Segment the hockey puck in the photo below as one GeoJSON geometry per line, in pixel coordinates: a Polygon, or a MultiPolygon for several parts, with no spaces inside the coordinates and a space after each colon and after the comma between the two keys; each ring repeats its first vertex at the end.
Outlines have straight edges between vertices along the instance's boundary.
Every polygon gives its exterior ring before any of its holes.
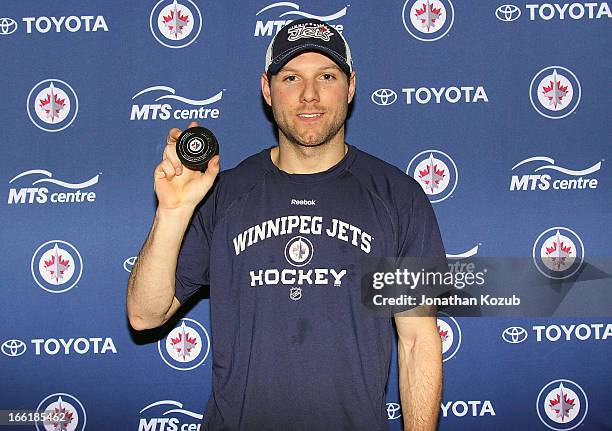
{"type": "Polygon", "coordinates": [[[208,162],[211,158],[219,153],[219,145],[214,135],[209,129],[202,127],[192,127],[182,132],[177,141],[176,148],[177,155],[182,164],[189,169],[203,172],[206,171],[208,162]]]}

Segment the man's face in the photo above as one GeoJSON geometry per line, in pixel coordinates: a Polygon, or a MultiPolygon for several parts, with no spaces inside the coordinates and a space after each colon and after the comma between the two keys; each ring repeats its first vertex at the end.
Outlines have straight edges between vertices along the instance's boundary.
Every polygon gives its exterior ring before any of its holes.
{"type": "Polygon", "coordinates": [[[315,52],[306,52],[290,60],[277,74],[272,76],[269,84],[265,73],[262,77],[262,92],[267,103],[271,105],[281,138],[285,137],[289,141],[297,145],[309,147],[322,145],[339,136],[343,138],[344,124],[346,118],[348,106],[354,96],[355,86],[355,78],[354,73],[349,80],[335,62],[326,56],[315,52]]]}

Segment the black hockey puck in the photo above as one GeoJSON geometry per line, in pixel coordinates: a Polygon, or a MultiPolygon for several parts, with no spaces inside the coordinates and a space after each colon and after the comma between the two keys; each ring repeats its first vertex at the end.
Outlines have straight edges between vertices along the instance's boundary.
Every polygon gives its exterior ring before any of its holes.
{"type": "Polygon", "coordinates": [[[192,127],[182,132],[177,141],[176,147],[176,151],[179,159],[184,166],[190,169],[204,172],[207,168],[207,163],[211,158],[219,153],[219,145],[214,135],[209,129],[202,127],[192,127]]]}

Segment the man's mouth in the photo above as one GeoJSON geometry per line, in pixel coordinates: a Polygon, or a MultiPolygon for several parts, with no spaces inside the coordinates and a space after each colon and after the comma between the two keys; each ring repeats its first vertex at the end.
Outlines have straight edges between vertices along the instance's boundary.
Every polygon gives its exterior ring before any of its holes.
{"type": "Polygon", "coordinates": [[[323,115],[322,113],[301,113],[303,114],[298,114],[299,117],[304,118],[310,119],[311,118],[315,118],[319,117],[323,115]]]}

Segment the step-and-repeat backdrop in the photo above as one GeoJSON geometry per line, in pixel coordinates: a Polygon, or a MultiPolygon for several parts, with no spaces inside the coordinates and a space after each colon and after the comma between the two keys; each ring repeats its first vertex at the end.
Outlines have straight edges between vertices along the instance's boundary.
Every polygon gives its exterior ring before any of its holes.
{"type": "MultiPolygon", "coordinates": [[[[319,17],[344,33],[352,48],[357,72],[357,93],[348,122],[348,142],[391,163],[420,181],[432,201],[451,261],[476,257],[517,258],[555,292],[567,288],[568,264],[577,271],[592,258],[610,256],[610,170],[612,39],[609,1],[542,0],[538,1],[407,0],[385,1],[342,0],[274,2],[263,0],[236,1],[180,0],[50,2],[5,0],[0,6],[0,58],[2,62],[1,140],[2,302],[0,410],[64,411],[66,421],[38,426],[38,430],[196,430],[210,392],[212,359],[208,300],[205,292],[166,327],[140,334],[130,330],[125,313],[126,281],[156,210],[151,171],[161,158],[167,130],[196,120],[216,133],[221,146],[223,168],[231,168],[248,155],[275,144],[275,132],[260,95],[259,80],[270,38],[285,24],[301,17],[319,17]]],[[[440,413],[440,430],[612,430],[612,320],[605,310],[611,296],[600,289],[583,315],[572,314],[571,303],[540,315],[497,318],[455,317],[440,312],[438,322],[444,353],[445,387],[440,413]]],[[[403,429],[394,355],[387,395],[390,430],[403,429]]],[[[592,288],[612,287],[605,271],[570,291],[578,296],[592,288]]],[[[278,415],[291,415],[279,404],[278,415]]]]}

